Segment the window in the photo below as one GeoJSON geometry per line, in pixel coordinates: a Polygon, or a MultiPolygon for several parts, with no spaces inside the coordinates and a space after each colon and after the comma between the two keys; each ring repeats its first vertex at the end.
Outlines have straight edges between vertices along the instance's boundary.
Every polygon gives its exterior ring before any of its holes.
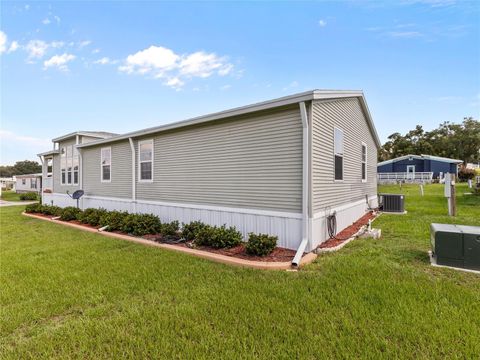
{"type": "Polygon", "coordinates": [[[61,157],[60,161],[61,165],[61,184],[64,185],[66,184],[66,149],[67,148],[63,147],[61,149],[61,157]]]}
{"type": "Polygon", "coordinates": [[[22,178],[22,185],[26,185],[26,179],[24,178],[22,178]]]}
{"type": "Polygon", "coordinates": [[[60,157],[61,179],[61,185],[78,185],[79,179],[79,159],[77,147],[73,145],[69,145],[61,148],[60,157]]]}
{"type": "Polygon", "coordinates": [[[366,182],[367,180],[367,168],[366,170],[367,162],[367,147],[365,143],[362,143],[361,148],[361,170],[362,182],[366,182]]]}
{"type": "Polygon", "coordinates": [[[334,180],[343,180],[343,169],[344,151],[343,140],[344,136],[343,131],[337,128],[334,128],[334,180]]]}
{"type": "Polygon", "coordinates": [[[111,148],[109,147],[107,148],[102,148],[101,151],[101,181],[104,182],[110,182],[111,180],[111,148]]]}
{"type": "Polygon", "coordinates": [[[139,181],[153,181],[153,140],[143,141],[139,142],[139,181]]]}
{"type": "Polygon", "coordinates": [[[77,185],[79,182],[79,159],[78,150],[75,146],[73,149],[72,161],[73,175],[73,184],[77,185]]]}
{"type": "Polygon", "coordinates": [[[31,181],[30,188],[32,189],[36,189],[37,187],[37,178],[32,178],[31,181]]]}

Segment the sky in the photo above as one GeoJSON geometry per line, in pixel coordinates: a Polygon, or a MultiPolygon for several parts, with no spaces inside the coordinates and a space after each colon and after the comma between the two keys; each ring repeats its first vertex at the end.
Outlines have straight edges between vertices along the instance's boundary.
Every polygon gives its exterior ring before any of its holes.
{"type": "Polygon", "coordinates": [[[382,142],[393,132],[405,133],[419,124],[429,131],[445,121],[460,122],[467,116],[480,117],[480,2],[447,0],[399,0],[395,1],[273,2],[36,2],[0,2],[0,165],[11,164],[20,160],[38,160],[36,154],[52,148],[51,139],[73,131],[103,131],[123,133],[314,89],[351,89],[364,91],[375,125],[382,142]]]}

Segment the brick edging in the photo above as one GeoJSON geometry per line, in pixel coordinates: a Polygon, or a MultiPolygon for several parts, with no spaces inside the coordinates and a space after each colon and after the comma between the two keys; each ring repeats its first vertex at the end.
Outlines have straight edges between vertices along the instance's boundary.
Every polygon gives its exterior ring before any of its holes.
{"type": "MultiPolygon", "coordinates": [[[[156,247],[181,252],[216,262],[236,266],[267,270],[285,270],[293,268],[291,262],[266,262],[249,260],[237,258],[196,249],[194,249],[167,244],[163,244],[140,238],[131,236],[104,231],[101,232],[95,229],[68,222],[57,220],[23,212],[22,215],[41,220],[48,221],[97,234],[120,239],[148,246],[156,247]]],[[[300,267],[308,264],[312,262],[316,259],[317,255],[313,253],[308,253],[301,258],[300,267]]]]}

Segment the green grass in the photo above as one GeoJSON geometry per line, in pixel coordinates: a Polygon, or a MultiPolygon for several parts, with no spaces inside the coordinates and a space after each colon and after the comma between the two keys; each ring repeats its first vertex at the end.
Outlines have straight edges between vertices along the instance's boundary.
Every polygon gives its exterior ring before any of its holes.
{"type": "Polygon", "coordinates": [[[374,224],[382,229],[384,237],[379,240],[356,240],[337,253],[322,256],[304,270],[297,272],[264,271],[235,268],[180,254],[109,238],[21,216],[21,207],[0,208],[1,242],[0,309],[1,358],[223,358],[308,358],[399,358],[478,359],[480,355],[480,275],[430,267],[426,253],[429,248],[429,223],[433,221],[480,225],[480,198],[461,195],[466,189],[458,189],[458,218],[448,218],[441,185],[426,186],[425,196],[420,198],[418,187],[405,187],[407,215],[382,215],[374,224]]]}
{"type": "Polygon", "coordinates": [[[9,201],[21,201],[20,199],[20,195],[22,194],[17,194],[16,192],[12,191],[2,191],[1,198],[2,200],[9,201]]]}

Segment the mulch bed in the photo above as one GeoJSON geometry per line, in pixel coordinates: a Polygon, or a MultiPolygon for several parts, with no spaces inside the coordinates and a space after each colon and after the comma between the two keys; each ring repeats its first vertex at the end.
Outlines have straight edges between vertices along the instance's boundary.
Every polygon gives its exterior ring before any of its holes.
{"type": "Polygon", "coordinates": [[[330,248],[335,247],[341,244],[350,238],[360,230],[362,226],[367,225],[369,220],[374,219],[376,215],[372,212],[369,212],[362,217],[351,225],[343,230],[334,237],[336,238],[331,238],[321,244],[318,248],[330,248]]]}
{"type": "MultiPolygon", "coordinates": [[[[187,242],[183,242],[176,244],[170,244],[175,246],[192,248],[222,255],[254,261],[273,262],[286,262],[292,260],[296,253],[294,250],[277,247],[273,250],[271,254],[262,257],[258,256],[251,255],[246,253],[245,246],[244,244],[231,248],[218,249],[206,246],[194,246],[192,241],[187,242]]],[[[161,235],[146,235],[142,238],[149,240],[158,242],[162,242],[162,238],[161,235]]]]}
{"type": "MultiPolygon", "coordinates": [[[[246,253],[245,246],[243,244],[232,248],[224,249],[217,249],[205,246],[193,246],[191,241],[189,242],[183,242],[175,244],[168,242],[164,242],[175,246],[192,248],[218,254],[242,259],[246,260],[268,262],[284,262],[291,261],[295,255],[296,251],[279,247],[275,248],[271,254],[263,257],[250,255],[246,253]]],[[[141,238],[151,241],[162,243],[162,236],[159,234],[153,234],[151,235],[145,235],[141,238]]],[[[98,230],[99,227],[95,227],[76,220],[61,222],[68,222],[88,228],[98,230]]],[[[50,219],[54,216],[52,216],[36,213],[31,213],[34,215],[50,219]]],[[[123,235],[129,235],[119,231],[113,231],[115,233],[123,235]]]]}

